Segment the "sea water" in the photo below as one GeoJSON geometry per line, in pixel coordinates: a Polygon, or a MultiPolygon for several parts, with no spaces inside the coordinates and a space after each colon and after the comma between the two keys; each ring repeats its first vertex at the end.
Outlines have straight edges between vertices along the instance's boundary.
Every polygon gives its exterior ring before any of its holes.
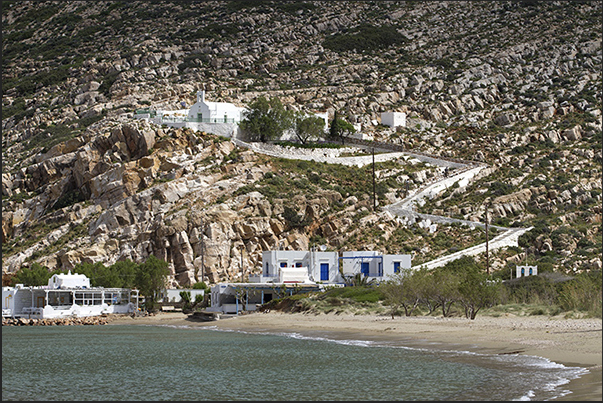
{"type": "Polygon", "coordinates": [[[327,334],[313,334],[224,331],[209,327],[178,327],[147,325],[109,325],[105,326],[2,327],[2,400],[146,401],[151,400],[185,401],[189,400],[320,401],[347,400],[455,400],[459,401],[504,400],[547,400],[569,393],[564,387],[570,380],[585,374],[587,369],[564,366],[539,357],[519,355],[498,355],[408,347],[400,342],[333,338],[327,334]]]}

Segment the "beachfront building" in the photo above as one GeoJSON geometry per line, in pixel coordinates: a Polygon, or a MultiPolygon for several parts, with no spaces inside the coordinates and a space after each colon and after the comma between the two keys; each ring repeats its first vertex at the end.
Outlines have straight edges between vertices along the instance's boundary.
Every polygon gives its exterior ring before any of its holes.
{"type": "Polygon", "coordinates": [[[178,128],[189,128],[195,131],[200,131],[230,138],[236,137],[239,124],[243,117],[243,113],[247,108],[239,107],[231,103],[221,102],[213,102],[205,100],[205,90],[201,89],[197,94],[197,102],[188,109],[172,110],[155,110],[151,108],[143,108],[135,111],[134,118],[139,119],[143,119],[155,124],[178,128]]]}
{"type": "Polygon", "coordinates": [[[404,127],[406,126],[406,114],[402,112],[382,112],[381,115],[381,124],[394,128],[399,126],[404,127]]]}
{"type": "Polygon", "coordinates": [[[273,250],[262,252],[262,273],[258,275],[250,275],[248,283],[223,283],[214,285],[211,290],[211,307],[206,310],[211,312],[232,313],[237,314],[242,311],[255,311],[257,307],[269,301],[289,295],[314,291],[323,291],[325,287],[342,287],[346,285],[346,280],[353,277],[358,273],[375,280],[377,283],[402,270],[411,268],[411,255],[388,255],[373,251],[356,251],[344,252],[340,258],[337,251],[318,251],[313,249],[309,251],[273,250]]]}
{"type": "Polygon", "coordinates": [[[387,280],[388,277],[399,272],[403,269],[411,269],[411,255],[406,254],[396,255],[382,254],[376,251],[347,251],[342,253],[342,257],[339,258],[341,262],[341,272],[344,277],[350,278],[361,272],[364,276],[374,279],[378,282],[383,280],[387,280]]]}
{"type": "Polygon", "coordinates": [[[181,292],[190,292],[191,300],[195,302],[197,295],[205,296],[205,291],[202,289],[194,289],[190,288],[184,289],[171,288],[167,288],[160,291],[158,302],[163,304],[176,303],[181,303],[182,301],[181,292]]]}
{"type": "Polygon", "coordinates": [[[237,314],[243,311],[255,311],[263,304],[273,300],[300,293],[323,291],[325,286],[323,284],[307,283],[253,283],[222,283],[214,285],[211,289],[211,294],[210,298],[211,304],[205,311],[227,314],[237,314]]]}
{"type": "Polygon", "coordinates": [[[339,272],[338,255],[336,251],[320,251],[314,250],[308,251],[276,250],[262,252],[262,273],[258,275],[249,275],[249,283],[224,283],[213,286],[211,290],[211,307],[206,310],[225,314],[238,313],[242,311],[255,311],[257,307],[269,301],[293,294],[324,290],[325,285],[343,286],[343,279],[339,272]]]}
{"type": "Polygon", "coordinates": [[[39,319],[96,316],[104,314],[117,313],[123,314],[136,312],[138,308],[138,290],[114,288],[90,287],[89,279],[85,275],[67,273],[53,274],[49,280],[47,286],[28,287],[18,284],[14,287],[3,287],[2,296],[3,300],[2,313],[3,317],[26,318],[39,319]]]}
{"type": "Polygon", "coordinates": [[[262,274],[248,277],[250,282],[300,283],[342,283],[343,280],[339,272],[338,255],[337,251],[314,251],[271,250],[262,252],[262,274]]]}
{"type": "Polygon", "coordinates": [[[207,311],[227,314],[238,313],[242,311],[255,311],[257,307],[269,301],[298,293],[304,293],[324,290],[324,284],[336,284],[343,285],[343,280],[338,271],[338,252],[314,251],[271,250],[262,252],[262,273],[258,275],[249,275],[249,283],[224,283],[213,286],[211,290],[211,306],[207,311]]]}

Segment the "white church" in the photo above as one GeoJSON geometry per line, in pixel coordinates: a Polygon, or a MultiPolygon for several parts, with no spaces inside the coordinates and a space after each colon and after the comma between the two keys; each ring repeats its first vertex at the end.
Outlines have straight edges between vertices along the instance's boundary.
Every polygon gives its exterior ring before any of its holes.
{"type": "Polygon", "coordinates": [[[196,131],[201,131],[231,138],[235,138],[238,131],[239,122],[243,119],[246,108],[237,106],[231,103],[221,102],[213,102],[205,100],[205,89],[200,89],[197,94],[197,102],[188,109],[174,110],[160,110],[140,109],[134,114],[134,118],[143,119],[155,124],[178,128],[190,128],[196,131]]]}
{"type": "MultiPolygon", "coordinates": [[[[205,90],[202,89],[197,92],[197,99],[195,104],[188,109],[172,110],[153,110],[149,108],[138,109],[134,114],[134,118],[139,119],[143,119],[155,124],[178,128],[189,128],[196,131],[200,131],[234,139],[239,137],[239,124],[244,119],[247,108],[237,106],[231,103],[223,102],[214,102],[205,100],[205,90]]],[[[329,121],[327,112],[316,112],[312,114],[323,119],[325,124],[324,129],[328,130],[329,121]]],[[[290,130],[282,136],[281,140],[295,140],[294,130],[290,130]]]]}

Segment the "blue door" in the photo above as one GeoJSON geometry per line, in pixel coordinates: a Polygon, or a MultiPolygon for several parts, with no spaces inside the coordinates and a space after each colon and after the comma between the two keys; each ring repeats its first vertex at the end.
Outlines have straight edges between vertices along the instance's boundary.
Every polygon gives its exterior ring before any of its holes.
{"type": "Polygon", "coordinates": [[[368,277],[369,275],[369,262],[361,262],[361,273],[368,277]]]}
{"type": "Polygon", "coordinates": [[[394,273],[399,273],[400,271],[400,262],[393,262],[394,273]]]}
{"type": "Polygon", "coordinates": [[[320,280],[323,281],[328,281],[329,279],[329,267],[328,263],[321,263],[320,266],[320,280]]]}

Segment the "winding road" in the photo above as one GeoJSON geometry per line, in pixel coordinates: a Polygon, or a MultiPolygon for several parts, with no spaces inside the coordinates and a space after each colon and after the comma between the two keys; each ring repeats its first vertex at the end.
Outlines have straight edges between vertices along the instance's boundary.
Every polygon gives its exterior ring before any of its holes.
{"type": "MultiPolygon", "coordinates": [[[[457,182],[461,188],[467,186],[476,175],[488,165],[469,161],[446,159],[420,152],[403,150],[398,146],[393,144],[373,142],[359,145],[365,147],[372,147],[390,152],[374,154],[375,162],[401,158],[415,158],[419,160],[444,169],[451,167],[453,174],[449,176],[438,177],[411,192],[402,200],[382,207],[383,210],[402,218],[409,224],[424,221],[429,225],[433,223],[458,223],[472,227],[486,227],[484,223],[416,212],[416,206],[422,206],[426,199],[434,198],[440,193],[457,182]]],[[[256,152],[281,158],[309,160],[353,166],[363,166],[373,162],[373,156],[340,157],[338,149],[318,150],[303,149],[292,147],[282,147],[277,145],[261,143],[249,143],[233,138],[232,140],[236,145],[250,149],[256,152]]],[[[486,242],[437,258],[414,267],[415,269],[424,268],[431,269],[443,266],[449,262],[465,256],[474,256],[486,252],[486,245],[489,252],[503,247],[518,246],[518,237],[532,228],[508,228],[492,225],[488,228],[495,228],[501,233],[486,242]]]]}

